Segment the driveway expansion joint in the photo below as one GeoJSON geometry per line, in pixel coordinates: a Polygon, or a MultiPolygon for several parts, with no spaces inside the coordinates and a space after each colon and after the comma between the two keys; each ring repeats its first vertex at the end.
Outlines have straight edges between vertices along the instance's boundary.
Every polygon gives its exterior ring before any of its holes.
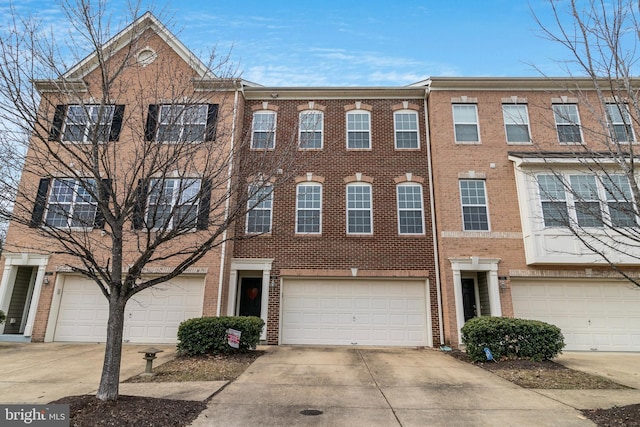
{"type": "Polygon", "coordinates": [[[380,387],[370,368],[362,354],[360,350],[356,348],[356,352],[362,361],[367,370],[377,389],[380,393],[384,399],[395,418],[398,424],[398,425],[402,427],[402,424],[395,410],[392,406],[387,397],[380,387]]]}

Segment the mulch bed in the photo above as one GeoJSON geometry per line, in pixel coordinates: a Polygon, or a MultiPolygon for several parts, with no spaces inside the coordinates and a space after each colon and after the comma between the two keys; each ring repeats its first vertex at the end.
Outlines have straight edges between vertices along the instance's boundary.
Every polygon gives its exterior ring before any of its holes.
{"type": "Polygon", "coordinates": [[[606,427],[640,427],[640,404],[634,404],[621,407],[614,406],[613,408],[606,409],[584,410],[582,412],[585,416],[599,426],[606,427]]]}
{"type": "Polygon", "coordinates": [[[189,425],[206,407],[206,402],[162,399],[145,397],[120,395],[116,401],[101,401],[94,396],[86,395],[65,397],[50,403],[59,404],[70,404],[70,426],[116,426],[147,427],[170,426],[180,427],[189,425]]]}

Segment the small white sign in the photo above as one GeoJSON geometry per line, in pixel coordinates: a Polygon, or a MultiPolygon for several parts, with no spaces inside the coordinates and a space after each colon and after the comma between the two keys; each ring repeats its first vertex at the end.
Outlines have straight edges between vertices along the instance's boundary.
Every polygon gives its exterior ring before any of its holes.
{"type": "Polygon", "coordinates": [[[231,347],[238,349],[240,344],[241,331],[236,330],[232,329],[227,329],[227,333],[228,343],[231,347]]]}

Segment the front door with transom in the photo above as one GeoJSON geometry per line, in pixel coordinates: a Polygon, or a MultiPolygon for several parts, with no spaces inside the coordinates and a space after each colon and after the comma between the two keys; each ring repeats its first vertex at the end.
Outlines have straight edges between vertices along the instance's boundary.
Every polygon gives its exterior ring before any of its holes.
{"type": "Polygon", "coordinates": [[[242,316],[252,316],[261,317],[262,284],[262,278],[257,278],[245,277],[241,279],[241,290],[238,315],[242,316]]]}

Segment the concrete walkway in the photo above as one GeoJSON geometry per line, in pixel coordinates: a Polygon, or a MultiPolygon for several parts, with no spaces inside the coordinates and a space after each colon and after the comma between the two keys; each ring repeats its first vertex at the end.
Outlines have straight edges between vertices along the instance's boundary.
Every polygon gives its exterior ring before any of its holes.
{"type": "Polygon", "coordinates": [[[513,426],[587,426],[593,424],[571,407],[535,391],[523,389],[484,370],[458,361],[435,350],[326,347],[293,347],[282,346],[267,348],[268,353],[257,360],[236,380],[211,399],[208,407],[192,425],[197,426],[280,426],[284,425],[313,426],[347,425],[352,426],[485,426],[490,425],[513,426]],[[322,411],[317,415],[302,415],[310,409],[312,414],[322,411]]]}
{"type": "MultiPolygon", "coordinates": [[[[0,343],[0,403],[32,403],[36,404],[45,403],[67,396],[86,394],[95,394],[99,384],[105,348],[104,344],[50,343],[0,343]]],[[[138,351],[148,348],[150,345],[132,345],[124,344],[121,368],[121,381],[144,371],[146,362],[138,351]]],[[[175,345],[156,346],[165,351],[159,354],[154,364],[160,364],[173,358],[175,353],[175,345]]],[[[126,394],[127,384],[122,384],[120,390],[121,394],[126,394]]],[[[146,394],[152,393],[153,389],[145,384],[146,394]]],[[[136,384],[131,384],[136,389],[142,387],[136,384]]]]}
{"type": "Polygon", "coordinates": [[[624,390],[535,390],[541,394],[575,408],[582,409],[609,408],[615,406],[622,406],[640,403],[640,353],[588,352],[564,352],[561,356],[553,360],[572,369],[607,378],[615,382],[633,388],[624,390]]]}

